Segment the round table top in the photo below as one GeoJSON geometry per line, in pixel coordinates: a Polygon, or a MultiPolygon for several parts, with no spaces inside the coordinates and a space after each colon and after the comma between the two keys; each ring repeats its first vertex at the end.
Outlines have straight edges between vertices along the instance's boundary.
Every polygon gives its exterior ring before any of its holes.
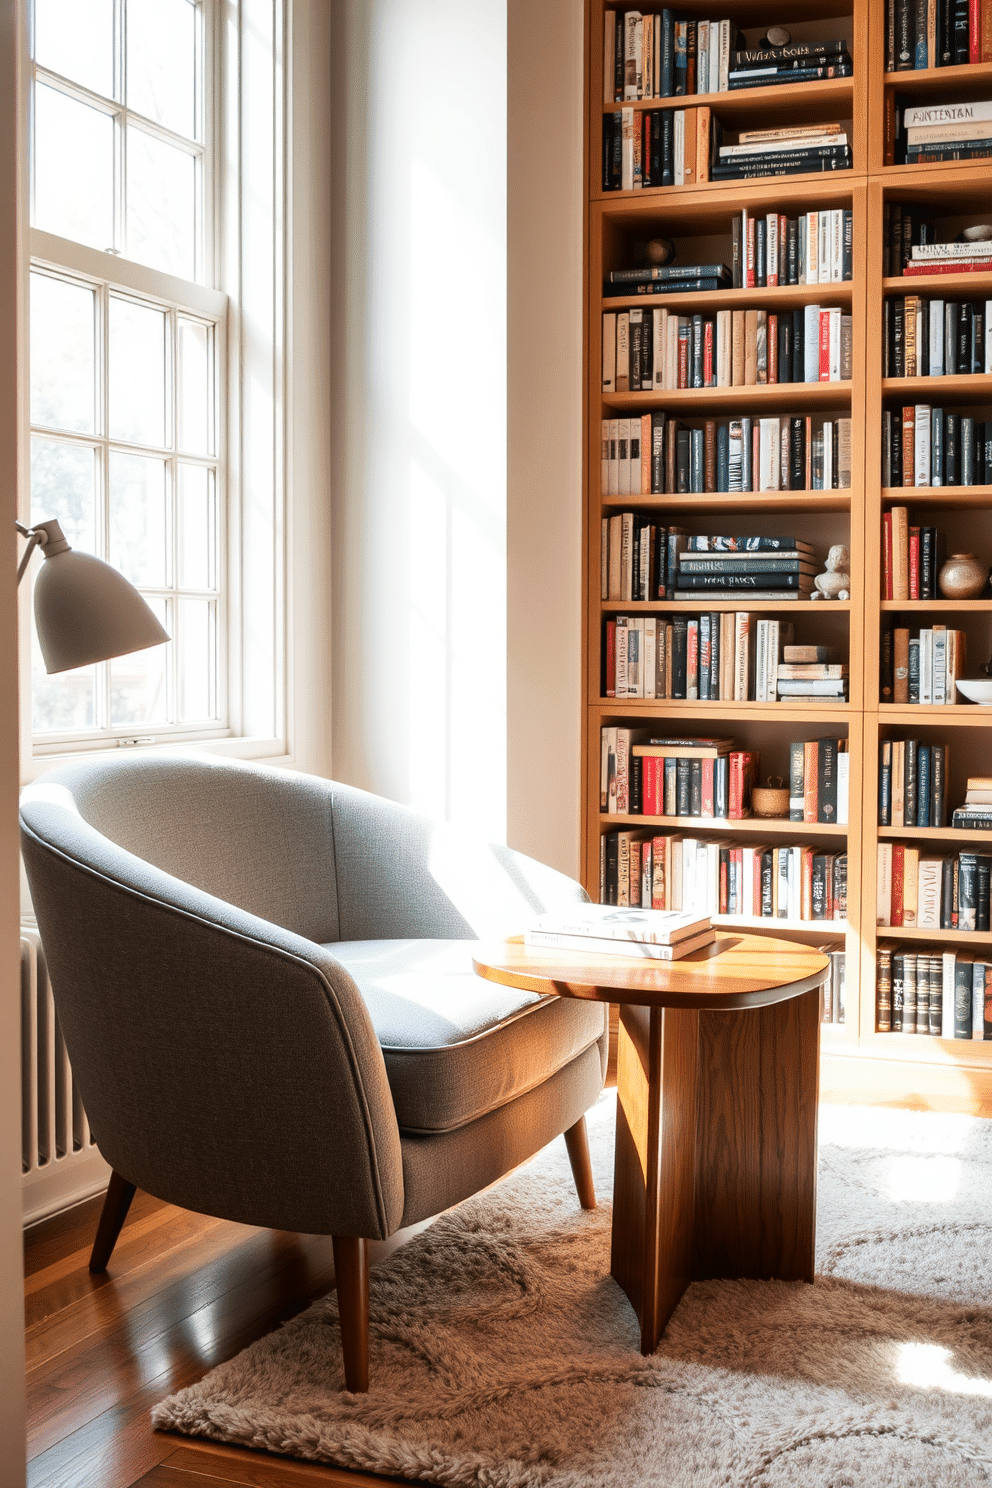
{"type": "Polygon", "coordinates": [[[821,951],[795,941],[721,930],[713,943],[674,961],[525,946],[521,935],[502,942],[480,944],[472,958],[476,973],[492,981],[544,994],[655,1007],[674,1007],[725,1010],[762,1006],[791,998],[822,986],[829,973],[829,957],[821,951]]]}

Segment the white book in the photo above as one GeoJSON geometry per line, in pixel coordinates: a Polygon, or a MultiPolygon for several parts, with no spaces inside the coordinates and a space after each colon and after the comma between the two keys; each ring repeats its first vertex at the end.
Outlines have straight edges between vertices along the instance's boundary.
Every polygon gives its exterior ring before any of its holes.
{"type": "Polygon", "coordinates": [[[652,379],[655,389],[663,389],[665,385],[665,364],[667,345],[667,324],[669,316],[668,310],[663,308],[654,308],[652,315],[652,379]]]}
{"type": "Polygon", "coordinates": [[[697,22],[696,35],[697,65],[697,94],[703,94],[709,92],[709,51],[710,21],[701,20],[697,22]]]}
{"type": "Polygon", "coordinates": [[[831,215],[829,211],[819,212],[818,273],[819,282],[829,282],[831,275],[830,223],[831,215]]]}
{"type": "Polygon", "coordinates": [[[755,651],[755,685],[754,700],[758,702],[768,702],[767,681],[768,620],[758,620],[756,628],[755,651]]]}
{"type": "Polygon", "coordinates": [[[921,705],[932,705],[934,701],[933,688],[933,633],[931,629],[924,628],[920,630],[919,639],[919,670],[920,674],[919,691],[919,701],[921,705]]]}
{"type": "Polygon", "coordinates": [[[829,381],[840,381],[841,331],[842,311],[840,307],[831,307],[829,311],[829,381]]]}
{"type": "Polygon", "coordinates": [[[717,312],[716,323],[717,353],[717,387],[731,387],[732,325],[732,311],[722,310],[717,312]]]}
{"type": "Polygon", "coordinates": [[[759,491],[772,491],[780,489],[781,458],[781,419],[777,417],[762,417],[759,422],[759,491]]]}
{"type": "Polygon", "coordinates": [[[940,929],[940,918],[942,865],[942,858],[920,856],[918,865],[917,928],[940,929]]]}
{"type": "Polygon", "coordinates": [[[657,646],[657,617],[644,617],[641,622],[643,631],[642,638],[642,696],[646,698],[656,698],[657,646]]]}
{"type": "Polygon", "coordinates": [[[674,114],[673,129],[673,176],[675,185],[684,185],[685,110],[676,110],[674,114]]]}
{"type": "Polygon", "coordinates": [[[891,923],[892,873],[892,842],[878,842],[877,847],[876,899],[876,925],[887,926],[891,923]]]}
{"type": "MultiPolygon", "coordinates": [[[[609,493],[609,482],[610,420],[604,418],[601,422],[601,494],[606,497],[609,493]]],[[[606,562],[606,549],[605,536],[608,519],[604,518],[603,523],[604,538],[603,549],[603,561],[606,562]]],[[[605,600],[608,596],[604,589],[602,596],[605,600]]]]}
{"type": "Polygon", "coordinates": [[[728,91],[729,85],[730,35],[731,23],[729,19],[723,19],[719,23],[718,91],[728,91]]]}
{"type": "Polygon", "coordinates": [[[632,958],[669,961],[678,960],[714,942],[717,933],[711,928],[672,945],[665,945],[584,935],[529,929],[524,931],[524,945],[539,949],[574,950],[584,954],[619,955],[632,958]]]}
{"type": "Polygon", "coordinates": [[[806,228],[806,242],[807,264],[806,282],[810,284],[819,282],[818,246],[819,242],[819,214],[815,212],[809,212],[805,214],[806,228]]]}
{"type": "Polygon", "coordinates": [[[625,34],[624,39],[625,45],[624,100],[635,101],[640,97],[641,47],[641,29],[642,17],[639,11],[627,11],[624,17],[625,34]]]}
{"type": "Polygon", "coordinates": [[[614,650],[615,694],[617,698],[623,698],[627,696],[627,683],[628,669],[627,665],[629,630],[629,621],[627,617],[617,616],[615,628],[615,639],[614,650]]]}
{"type": "Polygon", "coordinates": [[[916,486],[927,486],[930,482],[931,454],[931,409],[929,405],[915,405],[914,443],[914,465],[915,473],[914,482],[916,486]]]}
{"type": "Polygon", "coordinates": [[[816,304],[806,305],[804,312],[804,382],[819,382],[819,328],[820,306],[816,304]]]}
{"type": "Polygon", "coordinates": [[[613,393],[616,389],[617,315],[615,311],[603,312],[602,321],[602,377],[604,393],[613,393]]]}
{"type": "Polygon", "coordinates": [[[713,94],[720,90],[721,33],[722,21],[710,21],[709,44],[708,91],[713,94]]]}
{"type": "Polygon", "coordinates": [[[619,494],[620,486],[619,461],[619,419],[610,419],[609,424],[609,471],[608,494],[613,495],[619,494]]]}
{"type": "Polygon", "coordinates": [[[944,338],[945,304],[944,300],[931,300],[929,306],[929,376],[944,376],[944,338]]]}
{"type": "Polygon", "coordinates": [[[992,240],[924,244],[912,246],[911,256],[914,261],[926,261],[944,258],[954,260],[969,258],[983,259],[992,257],[992,240]]]}
{"type": "Polygon", "coordinates": [[[956,953],[952,951],[943,951],[941,956],[942,962],[942,1003],[941,1038],[954,1038],[954,1012],[956,953]]]}
{"type": "Polygon", "coordinates": [[[904,126],[907,130],[921,126],[964,125],[979,121],[992,121],[992,99],[965,103],[914,106],[906,108],[904,112],[904,126]]]}
{"type": "Polygon", "coordinates": [[[831,214],[831,282],[841,282],[843,278],[843,209],[834,209],[831,214]]]}
{"type": "Polygon", "coordinates": [[[634,109],[624,107],[621,111],[621,189],[630,190],[634,189],[634,109]]]}
{"type": "Polygon", "coordinates": [[[750,670],[750,612],[735,612],[734,647],[734,682],[733,701],[747,701],[750,670]]]}
{"type": "Polygon", "coordinates": [[[847,750],[840,750],[837,755],[837,825],[848,824],[849,812],[850,754],[847,750]]]}
{"type": "Polygon", "coordinates": [[[742,888],[740,913],[744,916],[755,916],[758,912],[754,901],[755,853],[761,851],[753,846],[744,846],[742,853],[742,888]]]}
{"type": "Polygon", "coordinates": [[[639,907],[620,908],[604,904],[578,903],[559,910],[549,911],[537,917],[530,929],[541,932],[584,935],[621,941],[634,941],[660,945],[671,945],[688,936],[712,929],[707,917],[688,913],[639,907]]]}
{"type": "MultiPolygon", "coordinates": [[[[719,152],[720,158],[731,158],[773,151],[791,152],[797,148],[797,141],[793,137],[779,139],[764,139],[742,144],[721,146],[719,152]]],[[[846,135],[812,132],[800,142],[803,148],[824,145],[844,145],[847,141],[846,135]]]]}
{"type": "Polygon", "coordinates": [[[935,705],[942,705],[955,700],[947,698],[947,636],[946,627],[941,625],[933,628],[932,635],[933,657],[933,701],[935,705]]]}

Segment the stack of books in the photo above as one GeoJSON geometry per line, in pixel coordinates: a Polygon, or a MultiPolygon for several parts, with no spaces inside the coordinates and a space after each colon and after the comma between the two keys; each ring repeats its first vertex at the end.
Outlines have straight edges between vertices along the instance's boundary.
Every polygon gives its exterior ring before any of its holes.
{"type": "MultiPolygon", "coordinates": [[[[763,598],[808,598],[813,591],[815,577],[819,569],[811,544],[796,538],[791,548],[783,549],[776,539],[774,545],[765,546],[759,537],[755,548],[743,551],[685,551],[679,554],[676,590],[685,597],[702,597],[706,595],[745,592],[763,598]]],[[[760,420],[761,425],[773,422],[778,425],[778,420],[760,420]]],[[[760,489],[769,489],[763,481],[760,489]]]]}
{"type": "Polygon", "coordinates": [[[880,826],[942,828],[946,825],[946,806],[948,747],[944,744],[931,744],[912,739],[902,740],[886,740],[879,744],[878,822],[880,826]]]}
{"type": "Polygon", "coordinates": [[[903,112],[904,146],[905,164],[984,158],[992,154],[992,99],[970,102],[909,106],[903,112]]]}
{"type": "Polygon", "coordinates": [[[945,0],[886,0],[886,71],[926,70],[938,67],[965,65],[992,60],[992,3],[988,0],[965,0],[950,4],[945,0]]]}
{"type": "Polygon", "coordinates": [[[833,40],[798,42],[768,49],[737,50],[732,54],[728,71],[728,90],[794,83],[806,83],[826,78],[852,76],[853,66],[846,40],[842,38],[833,40]]]}
{"type": "Polygon", "coordinates": [[[906,276],[975,272],[988,272],[992,267],[992,240],[928,243],[911,246],[909,260],[903,264],[902,273],[906,276]]]}
{"type": "Polygon", "coordinates": [[[604,285],[604,299],[634,294],[645,295],[659,295],[713,290],[731,287],[731,270],[725,263],[657,266],[611,270],[604,285]]]}
{"type": "Polygon", "coordinates": [[[716,937],[709,916],[653,909],[587,904],[543,915],[524,934],[525,945],[543,949],[565,949],[596,954],[618,955],[657,960],[677,960],[712,943],[716,937]]]}
{"type": "Polygon", "coordinates": [[[965,803],[952,812],[952,827],[970,830],[992,830],[992,777],[968,777],[965,803]]]}
{"type": "Polygon", "coordinates": [[[992,1039],[992,962],[971,953],[932,947],[906,947],[894,941],[882,941],[877,948],[877,1030],[981,1041],[992,1039]]]}
{"type": "Polygon", "coordinates": [[[883,410],[882,455],[882,486],[961,486],[980,485],[992,482],[992,423],[928,404],[918,404],[883,410]]]}
{"type": "MultiPolygon", "coordinates": [[[[981,374],[992,372],[992,300],[959,302],[913,295],[885,300],[883,306],[883,377],[900,377],[981,374]]],[[[984,262],[992,266],[991,255],[984,262]]]]}
{"type": "MultiPolygon", "coordinates": [[[[852,152],[846,135],[833,125],[811,125],[805,128],[792,127],[749,131],[747,142],[728,146],[717,143],[714,162],[710,169],[710,180],[775,176],[848,169],[852,167],[852,152]]],[[[783,77],[778,81],[791,80],[783,77]]]]}
{"type": "MultiPolygon", "coordinates": [[[[812,699],[818,702],[848,700],[849,668],[847,664],[822,660],[796,662],[783,658],[777,669],[776,696],[791,703],[803,699],[812,699]]],[[[790,653],[800,651],[805,654],[812,651],[828,653],[831,648],[801,646],[784,648],[790,653]]]]}

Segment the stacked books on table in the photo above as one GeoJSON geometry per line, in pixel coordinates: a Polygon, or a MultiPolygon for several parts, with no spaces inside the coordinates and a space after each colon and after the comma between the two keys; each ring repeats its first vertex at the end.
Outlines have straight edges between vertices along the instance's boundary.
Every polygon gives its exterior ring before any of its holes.
{"type": "Polygon", "coordinates": [[[847,136],[838,125],[827,123],[749,131],[745,142],[731,145],[718,144],[710,171],[711,180],[787,175],[847,169],[852,167],[852,155],[847,136]]]}
{"type": "Polygon", "coordinates": [[[992,830],[992,777],[968,777],[965,803],[952,812],[952,827],[970,830],[992,830]]]}
{"type": "Polygon", "coordinates": [[[970,102],[920,105],[905,108],[903,118],[905,141],[905,163],[922,163],[983,158],[992,155],[992,98],[970,102]]]}
{"type": "Polygon", "coordinates": [[[524,934],[524,944],[538,948],[575,950],[592,954],[620,955],[652,960],[677,960],[713,942],[716,936],[709,917],[696,913],[590,904],[544,914],[524,934]]]}
{"type": "Polygon", "coordinates": [[[909,261],[901,268],[904,276],[975,272],[988,272],[992,267],[992,240],[978,241],[926,243],[912,246],[909,261]]]}
{"type": "Polygon", "coordinates": [[[818,570],[812,545],[797,538],[791,539],[792,547],[783,548],[781,539],[756,537],[752,548],[742,551],[711,549],[701,551],[689,549],[678,554],[676,593],[685,598],[702,598],[709,594],[734,594],[743,592],[766,599],[789,599],[808,598],[813,591],[815,576],[818,570]]]}
{"type": "Polygon", "coordinates": [[[800,42],[772,48],[739,50],[732,53],[728,70],[728,90],[794,83],[806,83],[823,79],[852,76],[853,66],[846,40],[842,39],[800,42]]]}

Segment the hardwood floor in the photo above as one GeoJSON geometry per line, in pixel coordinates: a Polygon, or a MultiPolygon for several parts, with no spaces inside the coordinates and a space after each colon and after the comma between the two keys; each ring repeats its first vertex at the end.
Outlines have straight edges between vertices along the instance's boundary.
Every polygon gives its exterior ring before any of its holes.
{"type": "Polygon", "coordinates": [[[25,1299],[27,1356],[29,1488],[211,1488],[218,1484],[265,1488],[304,1488],[315,1483],[360,1488],[393,1480],[291,1462],[265,1454],[215,1446],[153,1431],[148,1420],[151,1407],[170,1392],[189,1383],[334,1287],[331,1239],[254,1229],[187,1213],[138,1193],[106,1274],[93,1277],[87,1267],[101,1200],[93,1200],[30,1230],[25,1238],[25,1299]]]}

